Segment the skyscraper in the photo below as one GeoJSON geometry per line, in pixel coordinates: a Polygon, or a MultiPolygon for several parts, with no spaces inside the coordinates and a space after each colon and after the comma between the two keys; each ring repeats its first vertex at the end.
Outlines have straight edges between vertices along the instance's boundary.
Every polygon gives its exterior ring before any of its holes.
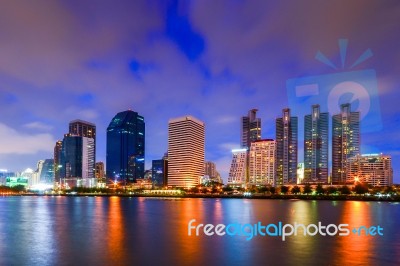
{"type": "Polygon", "coordinates": [[[52,184],[54,181],[54,159],[45,159],[43,163],[42,168],[40,174],[40,182],[43,183],[52,184]]]}
{"type": "MultiPolygon", "coordinates": [[[[77,119],[72,121],[69,124],[69,134],[83,137],[92,138],[94,141],[94,162],[96,162],[96,125],[92,123],[85,121],[77,119]]],[[[94,170],[95,166],[93,163],[93,168],[94,170]]]]}
{"type": "Polygon", "coordinates": [[[346,179],[346,167],[348,159],[357,155],[360,153],[360,113],[351,111],[351,104],[341,104],[341,113],[333,116],[332,119],[332,183],[337,184],[345,183],[346,179]]]}
{"type": "Polygon", "coordinates": [[[328,183],[328,142],[329,114],[320,112],[320,105],[313,105],[311,114],[305,116],[304,135],[304,178],[303,183],[315,182],[322,183],[328,183]]]}
{"type": "Polygon", "coordinates": [[[33,172],[29,181],[30,181],[30,185],[36,185],[40,183],[41,181],[40,177],[41,177],[42,170],[43,168],[44,160],[39,160],[37,164],[37,169],[33,172]]]}
{"type": "Polygon", "coordinates": [[[205,123],[191,116],[186,116],[170,120],[168,127],[168,186],[185,187],[192,187],[199,184],[199,180],[204,174],[205,142],[205,123]]]}
{"type": "Polygon", "coordinates": [[[159,187],[166,186],[167,184],[168,161],[168,160],[166,156],[165,155],[162,159],[156,160],[152,160],[152,182],[155,186],[159,187]]]}
{"type": "Polygon", "coordinates": [[[248,153],[247,149],[236,149],[232,150],[232,159],[229,172],[228,183],[230,185],[241,186],[245,186],[247,182],[247,168],[248,153]]]}
{"type": "Polygon", "coordinates": [[[298,142],[298,117],[292,117],[290,113],[290,108],[285,108],[287,109],[283,109],[283,118],[276,118],[276,131],[277,153],[277,160],[276,179],[275,181],[276,185],[297,184],[297,164],[298,142]]]}
{"type": "Polygon", "coordinates": [[[62,165],[61,164],[62,143],[62,141],[60,140],[58,140],[54,148],[54,176],[55,182],[60,182],[60,177],[61,177],[60,173],[62,165]]]}
{"type": "Polygon", "coordinates": [[[250,147],[251,142],[262,139],[261,138],[261,119],[256,117],[257,109],[253,109],[248,112],[248,116],[243,116],[241,120],[241,147],[249,149],[250,147]]]}
{"type": "Polygon", "coordinates": [[[100,161],[101,162],[96,162],[95,165],[95,178],[99,181],[103,181],[103,180],[105,177],[105,172],[104,163],[100,161]]]}
{"type": "Polygon", "coordinates": [[[264,139],[262,140],[258,140],[251,143],[249,158],[249,185],[270,185],[274,186],[275,172],[276,143],[273,139],[264,139]]]}
{"type": "Polygon", "coordinates": [[[94,139],[95,142],[96,138],[96,125],[92,123],[85,121],[77,119],[72,121],[69,124],[69,133],[73,135],[85,137],[94,139]]]}
{"type": "Polygon", "coordinates": [[[217,176],[216,166],[214,162],[210,161],[208,161],[204,163],[204,175],[209,176],[211,180],[212,179],[216,178],[217,176]]]}
{"type": "Polygon", "coordinates": [[[106,172],[107,179],[108,178],[126,183],[130,183],[134,182],[139,178],[144,178],[145,138],[145,125],[144,118],[137,113],[131,110],[117,113],[111,121],[107,129],[107,139],[106,172]]]}
{"type": "Polygon", "coordinates": [[[94,139],[91,138],[78,136],[70,134],[65,134],[62,142],[61,163],[61,167],[60,176],[65,179],[70,179],[76,181],[78,186],[80,185],[84,185],[89,183],[88,179],[94,178],[94,139]]]}

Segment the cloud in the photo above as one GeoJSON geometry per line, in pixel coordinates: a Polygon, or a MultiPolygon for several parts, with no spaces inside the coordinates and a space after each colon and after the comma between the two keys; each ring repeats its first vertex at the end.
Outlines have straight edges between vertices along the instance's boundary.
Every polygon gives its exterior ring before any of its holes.
{"type": "Polygon", "coordinates": [[[221,116],[216,118],[214,122],[218,124],[228,124],[239,121],[239,118],[235,116],[229,115],[224,115],[226,116],[221,116]]]}
{"type": "Polygon", "coordinates": [[[40,130],[45,131],[49,131],[54,128],[52,127],[54,126],[44,124],[44,123],[36,121],[37,122],[32,122],[22,125],[26,128],[40,130]]]}
{"type": "Polygon", "coordinates": [[[241,148],[240,147],[239,141],[238,143],[229,142],[227,143],[222,143],[218,145],[218,148],[226,152],[229,151],[229,152],[233,149],[241,148]]]}
{"type": "Polygon", "coordinates": [[[96,119],[99,115],[97,111],[93,109],[83,109],[73,106],[72,106],[65,109],[64,113],[69,116],[73,119],[77,118],[85,120],[91,120],[96,119]]]}
{"type": "Polygon", "coordinates": [[[37,134],[31,135],[23,133],[6,125],[0,123],[0,154],[32,154],[36,153],[40,151],[52,151],[55,143],[54,137],[50,134],[37,134]]]}

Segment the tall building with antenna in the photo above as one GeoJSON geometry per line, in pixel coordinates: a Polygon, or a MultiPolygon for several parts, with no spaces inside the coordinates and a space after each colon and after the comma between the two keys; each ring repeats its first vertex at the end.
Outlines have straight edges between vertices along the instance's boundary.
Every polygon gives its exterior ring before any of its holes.
{"type": "Polygon", "coordinates": [[[320,105],[313,105],[311,109],[311,114],[305,116],[304,125],[304,176],[303,183],[328,183],[328,157],[329,113],[320,113],[320,105]]]}
{"type": "Polygon", "coordinates": [[[250,109],[247,116],[243,116],[241,120],[241,147],[249,149],[252,142],[256,141],[261,139],[261,119],[256,117],[258,109],[250,109]]]}
{"type": "Polygon", "coordinates": [[[341,104],[341,110],[340,114],[337,114],[332,117],[332,183],[337,184],[342,184],[346,182],[347,168],[348,159],[360,154],[360,112],[351,112],[351,104],[341,104]]]}
{"type": "Polygon", "coordinates": [[[284,108],[283,111],[283,116],[276,119],[276,141],[277,149],[276,154],[277,158],[276,178],[275,183],[277,186],[297,183],[298,141],[298,118],[291,116],[290,108],[284,108]]]}

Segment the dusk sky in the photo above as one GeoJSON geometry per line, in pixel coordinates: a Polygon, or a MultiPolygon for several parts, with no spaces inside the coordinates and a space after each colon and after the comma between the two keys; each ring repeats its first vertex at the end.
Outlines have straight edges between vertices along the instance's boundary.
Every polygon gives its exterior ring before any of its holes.
{"type": "MultiPolygon", "coordinates": [[[[372,52],[371,57],[353,67],[350,71],[375,70],[376,74],[379,108],[368,109],[381,121],[361,121],[369,127],[361,133],[362,153],[382,153],[392,155],[395,183],[400,183],[400,4],[399,0],[353,1],[239,1],[48,1],[2,1],[0,12],[0,167],[15,171],[22,171],[28,167],[35,168],[38,160],[52,158],[55,142],[68,132],[68,123],[75,119],[82,119],[97,124],[97,161],[106,161],[106,127],[117,112],[131,109],[144,116],[146,124],[146,169],[151,168],[151,159],[160,159],[167,150],[167,128],[169,119],[189,114],[206,122],[206,159],[214,161],[226,183],[231,157],[231,149],[239,147],[240,117],[247,114],[249,109],[257,108],[262,121],[262,138],[275,138],[275,119],[280,116],[283,108],[291,107],[287,89],[287,81],[292,79],[348,72],[352,64],[368,49],[372,52]],[[338,39],[348,39],[346,63],[343,68],[338,39]],[[333,68],[315,59],[318,50],[338,68],[333,68]]],[[[320,104],[322,111],[328,111],[327,100],[316,97],[315,104],[320,104]]],[[[299,162],[303,161],[302,144],[299,151],[299,162]]],[[[303,141],[300,127],[300,143],[303,141]]]]}

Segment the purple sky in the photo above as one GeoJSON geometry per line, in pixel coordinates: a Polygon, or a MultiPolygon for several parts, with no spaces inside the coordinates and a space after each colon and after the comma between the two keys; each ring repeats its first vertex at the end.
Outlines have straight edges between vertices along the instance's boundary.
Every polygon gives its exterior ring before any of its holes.
{"type": "MultiPolygon", "coordinates": [[[[400,4],[398,0],[354,1],[247,1],[124,1],[48,1],[5,1],[0,8],[0,167],[19,172],[28,167],[34,168],[39,159],[52,158],[55,141],[68,131],[68,121],[79,118],[97,124],[98,137],[97,159],[105,161],[106,127],[116,113],[131,108],[146,118],[146,168],[150,167],[152,159],[159,159],[167,149],[167,119],[188,114],[194,115],[206,123],[206,159],[214,161],[226,181],[232,148],[239,146],[240,117],[252,108],[258,108],[263,124],[262,135],[266,138],[275,138],[275,119],[288,104],[286,81],[293,78],[331,74],[345,70],[335,70],[314,59],[317,51],[322,51],[335,65],[340,65],[338,39],[348,39],[347,60],[353,63],[368,47],[373,52],[373,56],[352,70],[374,69],[377,75],[382,129],[369,133],[362,133],[362,152],[382,152],[392,155],[396,183],[400,183],[400,123],[400,89],[400,4]]],[[[299,162],[303,161],[303,155],[300,151],[299,162]]]]}

